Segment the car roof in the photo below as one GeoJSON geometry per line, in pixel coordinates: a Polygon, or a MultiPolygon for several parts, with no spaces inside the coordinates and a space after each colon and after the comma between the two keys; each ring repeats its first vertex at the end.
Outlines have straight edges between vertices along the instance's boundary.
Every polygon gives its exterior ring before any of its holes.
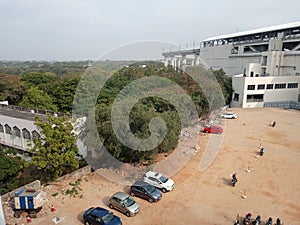
{"type": "Polygon", "coordinates": [[[220,126],[211,126],[211,128],[216,129],[222,129],[222,127],[220,126]]]}
{"type": "Polygon", "coordinates": [[[161,177],[159,176],[163,175],[157,172],[152,171],[148,171],[146,174],[146,176],[157,177],[161,177]]]}
{"type": "Polygon", "coordinates": [[[102,217],[108,213],[109,211],[105,209],[100,207],[95,207],[97,208],[93,208],[89,213],[90,214],[96,215],[96,216],[101,218],[102,217]]]}
{"type": "Polygon", "coordinates": [[[143,187],[149,185],[148,183],[141,181],[137,181],[132,185],[135,186],[139,186],[143,187]]]}
{"type": "Polygon", "coordinates": [[[129,195],[125,193],[121,192],[117,192],[111,196],[114,197],[115,197],[121,200],[123,200],[129,197],[129,195]]]}

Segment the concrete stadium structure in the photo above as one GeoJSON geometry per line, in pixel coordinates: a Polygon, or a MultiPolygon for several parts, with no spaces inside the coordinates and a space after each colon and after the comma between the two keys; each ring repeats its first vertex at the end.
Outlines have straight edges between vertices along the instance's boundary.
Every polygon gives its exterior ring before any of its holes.
{"type": "Polygon", "coordinates": [[[176,68],[184,70],[186,66],[192,66],[202,64],[208,68],[217,69],[222,68],[228,76],[232,76],[232,79],[234,92],[231,107],[260,107],[279,104],[283,102],[296,102],[296,108],[300,110],[300,89],[299,85],[300,79],[300,22],[291,23],[275,26],[213,37],[202,41],[200,48],[188,50],[168,52],[163,53],[165,60],[165,65],[171,65],[176,68]]]}

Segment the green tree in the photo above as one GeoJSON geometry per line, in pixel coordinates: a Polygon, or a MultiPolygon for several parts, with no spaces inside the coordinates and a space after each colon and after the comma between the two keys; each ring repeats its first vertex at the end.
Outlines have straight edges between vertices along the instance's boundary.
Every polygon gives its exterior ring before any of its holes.
{"type": "Polygon", "coordinates": [[[24,82],[20,81],[20,77],[15,75],[12,75],[0,74],[0,101],[6,100],[10,103],[9,104],[15,105],[19,104],[25,92],[25,87],[26,89],[24,82]]]}
{"type": "Polygon", "coordinates": [[[1,195],[10,191],[18,187],[18,183],[17,179],[15,179],[18,175],[20,170],[22,169],[22,162],[20,158],[12,154],[6,154],[3,150],[1,145],[0,148],[0,195],[1,195]]]}
{"type": "Polygon", "coordinates": [[[48,91],[48,94],[52,97],[54,101],[53,101],[57,107],[59,112],[70,113],[72,112],[73,101],[77,86],[80,80],[80,77],[71,77],[73,78],[64,79],[60,82],[55,84],[52,89],[48,91]]]}
{"type": "Polygon", "coordinates": [[[57,107],[53,104],[53,101],[51,97],[46,93],[45,93],[41,90],[40,90],[36,87],[31,87],[26,91],[22,101],[19,105],[24,107],[41,109],[44,110],[48,110],[57,111],[57,107]]]}
{"type": "Polygon", "coordinates": [[[219,83],[223,93],[226,104],[230,104],[230,103],[232,99],[232,95],[234,91],[232,87],[232,78],[227,76],[226,75],[225,71],[222,69],[218,69],[220,70],[213,71],[213,72],[217,79],[218,83],[219,83]]]}
{"type": "Polygon", "coordinates": [[[41,130],[42,137],[38,139],[34,139],[34,146],[31,150],[34,154],[32,158],[32,164],[36,166],[38,170],[42,172],[45,180],[51,180],[55,179],[60,176],[66,174],[75,170],[79,168],[78,149],[76,144],[76,140],[75,136],[72,131],[73,128],[71,122],[67,121],[66,117],[54,117],[48,116],[47,121],[43,121],[37,117],[35,121],[35,125],[39,127],[41,130]]]}
{"type": "Polygon", "coordinates": [[[23,74],[21,78],[21,81],[25,82],[28,86],[38,86],[43,84],[47,84],[55,82],[57,79],[58,78],[54,74],[47,72],[49,73],[39,72],[32,72],[24,74],[23,74]]]}

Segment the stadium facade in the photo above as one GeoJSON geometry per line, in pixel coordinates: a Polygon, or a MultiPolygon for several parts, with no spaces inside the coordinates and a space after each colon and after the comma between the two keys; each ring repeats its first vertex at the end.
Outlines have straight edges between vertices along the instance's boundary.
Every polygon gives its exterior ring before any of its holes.
{"type": "Polygon", "coordinates": [[[293,104],[300,108],[300,88],[299,84],[300,80],[300,22],[295,22],[286,24],[264,28],[212,37],[201,42],[200,48],[187,50],[168,52],[163,53],[165,60],[165,65],[170,65],[184,70],[186,66],[193,66],[199,64],[203,64],[208,67],[214,69],[218,69],[222,68],[228,76],[232,76],[233,93],[231,106],[244,108],[261,107],[279,104],[293,104]]]}

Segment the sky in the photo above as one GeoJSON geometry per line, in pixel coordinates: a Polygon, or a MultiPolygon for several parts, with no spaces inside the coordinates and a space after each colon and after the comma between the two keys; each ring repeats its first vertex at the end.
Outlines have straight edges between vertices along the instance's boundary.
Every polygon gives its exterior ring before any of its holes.
{"type": "Polygon", "coordinates": [[[61,61],[80,60],[93,60],[101,58],[115,50],[132,43],[145,43],[144,48],[153,51],[154,45],[160,50],[155,54],[161,55],[162,48],[170,48],[171,43],[176,44],[183,48],[199,45],[202,40],[214,36],[293,22],[300,21],[300,0],[253,0],[249,1],[235,0],[147,0],[36,0],[0,0],[0,60],[45,60],[50,61],[57,60],[61,61]],[[149,40],[151,44],[148,46],[149,40]]]}

